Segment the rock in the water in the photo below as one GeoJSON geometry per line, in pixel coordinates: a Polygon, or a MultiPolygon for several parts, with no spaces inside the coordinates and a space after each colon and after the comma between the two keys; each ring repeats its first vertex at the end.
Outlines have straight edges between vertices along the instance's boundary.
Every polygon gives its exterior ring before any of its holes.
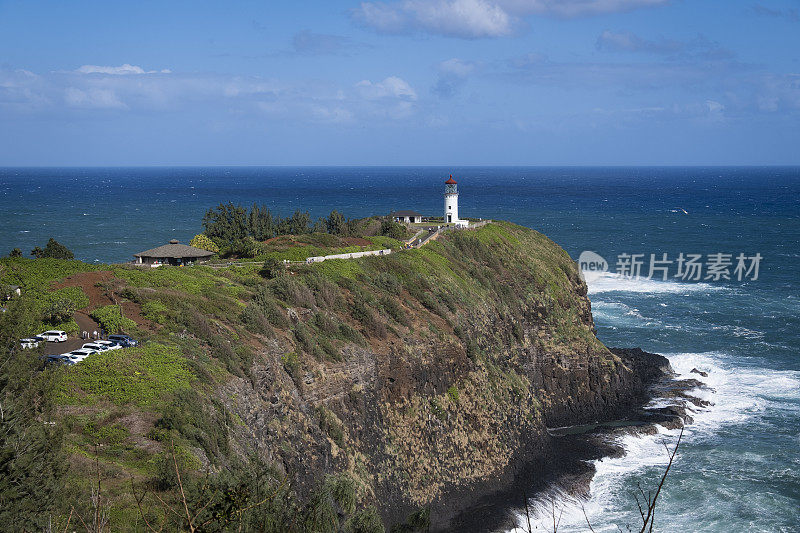
{"type": "Polygon", "coordinates": [[[698,370],[697,368],[693,368],[690,372],[691,373],[695,373],[700,375],[703,377],[708,377],[708,373],[704,371],[698,370]]]}

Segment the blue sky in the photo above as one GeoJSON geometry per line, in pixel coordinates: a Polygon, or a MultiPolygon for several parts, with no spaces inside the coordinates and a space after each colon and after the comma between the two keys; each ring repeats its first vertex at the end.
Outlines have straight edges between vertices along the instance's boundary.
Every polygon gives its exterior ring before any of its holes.
{"type": "Polygon", "coordinates": [[[800,0],[757,1],[651,0],[423,0],[292,2],[0,1],[0,165],[567,165],[800,164],[800,0]]]}

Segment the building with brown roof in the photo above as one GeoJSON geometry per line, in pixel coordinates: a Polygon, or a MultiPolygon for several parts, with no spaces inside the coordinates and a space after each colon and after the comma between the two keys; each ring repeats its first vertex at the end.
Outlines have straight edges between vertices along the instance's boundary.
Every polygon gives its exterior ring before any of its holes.
{"type": "Polygon", "coordinates": [[[165,245],[135,254],[134,255],[136,264],[148,265],[152,267],[167,265],[181,266],[191,264],[198,261],[206,260],[215,254],[212,252],[188,245],[180,244],[178,240],[172,239],[170,243],[165,245]]]}

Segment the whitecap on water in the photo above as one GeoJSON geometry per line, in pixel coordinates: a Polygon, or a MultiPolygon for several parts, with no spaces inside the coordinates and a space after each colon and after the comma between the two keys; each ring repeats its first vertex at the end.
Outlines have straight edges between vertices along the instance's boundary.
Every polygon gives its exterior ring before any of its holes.
{"type": "Polygon", "coordinates": [[[646,293],[651,294],[661,294],[665,293],[682,294],[697,292],[707,292],[727,289],[722,286],[716,286],[706,283],[693,283],[674,281],[665,281],[643,278],[626,277],[617,273],[607,272],[597,273],[584,271],[583,274],[587,284],[589,294],[596,294],[612,292],[646,293]]]}

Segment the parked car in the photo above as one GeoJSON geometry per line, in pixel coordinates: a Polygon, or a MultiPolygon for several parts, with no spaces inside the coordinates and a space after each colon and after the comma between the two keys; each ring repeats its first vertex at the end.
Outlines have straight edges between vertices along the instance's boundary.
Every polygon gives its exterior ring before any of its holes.
{"type": "Polygon", "coordinates": [[[72,365],[77,364],[75,358],[63,354],[61,355],[51,355],[45,356],[45,364],[55,364],[72,365]]]}
{"type": "Polygon", "coordinates": [[[114,350],[123,348],[123,345],[115,341],[101,340],[97,340],[93,342],[93,344],[97,344],[105,346],[110,350],[114,350]]]}
{"type": "Polygon", "coordinates": [[[61,355],[66,356],[73,358],[75,362],[79,362],[85,359],[89,356],[98,352],[92,349],[84,348],[79,348],[81,349],[74,350],[65,354],[61,355]]]}
{"type": "Polygon", "coordinates": [[[134,339],[128,335],[124,334],[112,334],[107,337],[109,341],[117,342],[124,347],[130,347],[137,346],[138,342],[134,339]]]}
{"type": "Polygon", "coordinates": [[[104,344],[100,344],[99,342],[93,342],[91,343],[87,343],[83,345],[81,349],[87,349],[92,350],[95,352],[102,352],[110,350],[110,347],[104,344]]]}
{"type": "Polygon", "coordinates": [[[56,330],[49,330],[38,335],[38,336],[43,338],[49,342],[63,342],[67,341],[67,335],[64,331],[56,330]]]}
{"type": "Polygon", "coordinates": [[[38,336],[34,336],[32,337],[20,339],[20,344],[23,349],[28,349],[37,348],[41,342],[45,342],[45,338],[38,336]]]}

